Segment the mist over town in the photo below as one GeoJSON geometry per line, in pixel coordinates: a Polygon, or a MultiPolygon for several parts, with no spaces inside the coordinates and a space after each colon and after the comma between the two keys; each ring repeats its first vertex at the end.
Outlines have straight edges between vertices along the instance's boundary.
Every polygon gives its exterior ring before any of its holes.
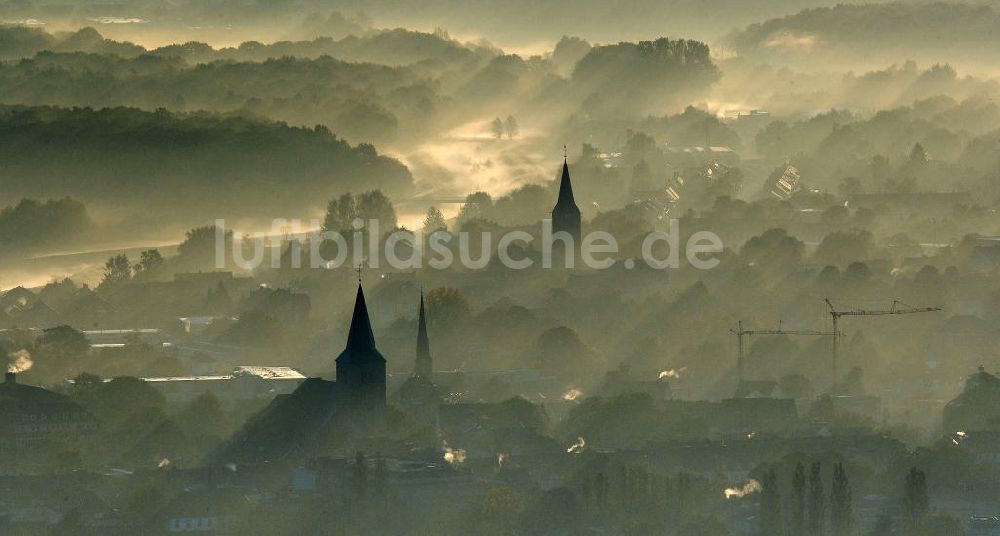
{"type": "Polygon", "coordinates": [[[1000,3],[993,0],[833,2],[826,0],[579,1],[471,0],[96,1],[0,0],[0,353],[8,366],[0,388],[0,535],[236,534],[257,535],[1000,536],[1000,3]]]}

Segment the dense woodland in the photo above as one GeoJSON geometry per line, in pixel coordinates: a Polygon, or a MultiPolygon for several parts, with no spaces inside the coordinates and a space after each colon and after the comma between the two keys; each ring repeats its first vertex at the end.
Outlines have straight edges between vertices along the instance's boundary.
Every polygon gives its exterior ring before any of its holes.
{"type": "Polygon", "coordinates": [[[301,128],[239,116],[208,113],[175,113],[162,109],[150,113],[133,108],[99,108],[8,107],[0,111],[0,136],[3,147],[5,196],[12,200],[24,195],[42,197],[56,190],[107,210],[127,210],[122,216],[177,221],[177,216],[196,219],[235,216],[245,207],[254,206],[276,217],[293,207],[307,206],[317,193],[335,185],[339,188],[377,187],[401,196],[413,189],[412,175],[397,160],[380,155],[370,143],[353,146],[335,136],[325,127],[301,128]],[[161,214],[143,207],[144,215],[133,215],[151,195],[164,203],[161,214]],[[61,147],[53,155],[52,144],[61,147]],[[67,176],[79,177],[67,183],[67,176]]]}
{"type": "Polygon", "coordinates": [[[928,2],[924,3],[888,2],[863,4],[844,4],[807,9],[797,13],[753,24],[728,36],[723,42],[737,50],[752,55],[763,50],[785,60],[802,62],[833,61],[839,68],[849,65],[848,56],[861,57],[864,65],[871,65],[867,56],[887,58],[927,58],[931,61],[956,62],[966,66],[988,68],[990,56],[997,50],[998,38],[994,29],[1000,17],[993,3],[976,3],[928,2]]]}

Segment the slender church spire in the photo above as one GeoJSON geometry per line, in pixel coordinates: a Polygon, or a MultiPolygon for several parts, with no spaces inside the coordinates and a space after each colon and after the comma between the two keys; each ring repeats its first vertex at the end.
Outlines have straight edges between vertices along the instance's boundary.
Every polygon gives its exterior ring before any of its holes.
{"type": "Polygon", "coordinates": [[[564,158],[557,202],[552,211],[552,229],[554,233],[562,231],[567,233],[575,239],[578,245],[581,238],[581,213],[575,201],[568,165],[568,159],[564,152],[564,158]]]}
{"type": "Polygon", "coordinates": [[[423,294],[421,290],[418,318],[418,328],[416,346],[416,357],[414,375],[431,381],[432,369],[432,358],[430,352],[426,323],[426,315],[423,294]]]}

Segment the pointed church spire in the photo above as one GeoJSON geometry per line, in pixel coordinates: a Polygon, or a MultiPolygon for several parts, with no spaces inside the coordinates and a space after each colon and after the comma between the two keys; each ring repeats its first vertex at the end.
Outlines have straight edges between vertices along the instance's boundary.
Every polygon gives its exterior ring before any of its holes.
{"type": "Polygon", "coordinates": [[[351,323],[346,346],[344,350],[337,359],[338,363],[344,362],[385,361],[376,348],[375,341],[363,292],[362,286],[359,284],[351,323]]]}
{"type": "Polygon", "coordinates": [[[568,166],[568,159],[564,153],[564,160],[557,202],[552,211],[552,229],[554,233],[565,232],[575,239],[576,243],[580,243],[581,237],[581,213],[575,202],[568,166]]]}
{"type": "Polygon", "coordinates": [[[421,290],[418,318],[418,329],[416,345],[416,358],[414,374],[429,380],[431,379],[432,369],[432,359],[430,354],[429,341],[427,333],[425,308],[423,294],[421,290]]]}
{"type": "Polygon", "coordinates": [[[559,192],[556,205],[554,210],[578,209],[575,202],[568,166],[568,162],[565,156],[562,171],[559,192]]]}
{"type": "Polygon", "coordinates": [[[348,340],[348,346],[370,348],[375,349],[374,337],[370,322],[362,286],[359,283],[356,298],[348,340]]]}

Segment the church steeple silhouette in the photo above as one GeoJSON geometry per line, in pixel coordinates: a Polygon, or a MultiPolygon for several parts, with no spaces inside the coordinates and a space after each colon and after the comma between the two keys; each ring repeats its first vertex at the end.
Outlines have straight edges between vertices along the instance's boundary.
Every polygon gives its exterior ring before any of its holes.
{"type": "Polygon", "coordinates": [[[386,360],[377,349],[361,284],[359,283],[352,319],[345,348],[336,359],[337,388],[346,403],[365,409],[377,409],[385,406],[386,390],[386,360]]]}
{"type": "Polygon", "coordinates": [[[423,294],[421,290],[418,318],[418,328],[416,346],[416,358],[414,371],[414,375],[423,378],[427,380],[431,380],[432,372],[432,358],[430,354],[429,340],[427,332],[425,308],[423,294]]]}
{"type": "Polygon", "coordinates": [[[552,211],[552,229],[553,233],[564,231],[573,237],[578,247],[581,239],[581,213],[575,202],[568,166],[567,158],[564,154],[564,160],[557,202],[552,211]]]}

